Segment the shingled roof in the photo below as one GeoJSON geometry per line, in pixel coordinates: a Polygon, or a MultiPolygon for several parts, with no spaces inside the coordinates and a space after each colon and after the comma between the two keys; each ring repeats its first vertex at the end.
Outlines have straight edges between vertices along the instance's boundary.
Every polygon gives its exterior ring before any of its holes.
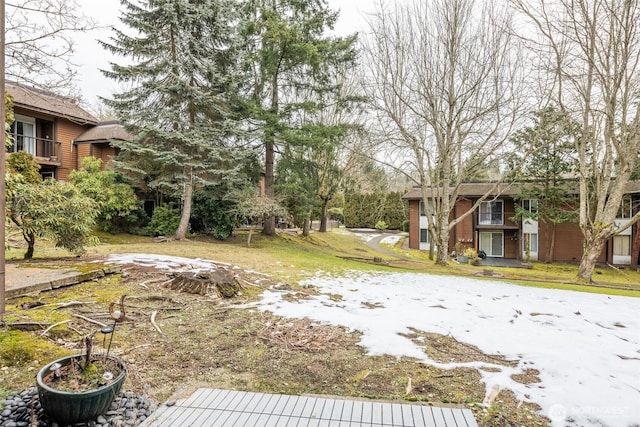
{"type": "MultiPolygon", "coordinates": [[[[512,196],[517,194],[521,191],[517,185],[501,183],[503,184],[498,184],[494,191],[491,191],[497,183],[489,182],[481,182],[479,183],[464,183],[460,184],[459,193],[459,197],[467,197],[482,196],[489,192],[493,193],[495,195],[507,195],[512,196]]],[[[403,197],[404,199],[413,200],[422,199],[422,192],[420,187],[413,187],[403,197]]],[[[434,196],[433,188],[429,187],[427,194],[430,198],[434,196]]],[[[452,187],[450,191],[454,191],[452,187]]]]}
{"type": "Polygon", "coordinates": [[[77,143],[92,142],[108,142],[113,139],[120,140],[131,141],[134,137],[126,131],[123,125],[116,121],[108,121],[99,123],[94,127],[86,131],[73,141],[77,143]]]}
{"type": "Polygon", "coordinates": [[[97,124],[98,120],[92,115],[81,107],[78,104],[74,99],[58,95],[54,93],[38,89],[13,82],[5,82],[6,91],[13,96],[15,106],[59,117],[63,117],[75,123],[82,124],[97,124]]]}
{"type": "MultiPolygon", "coordinates": [[[[494,191],[490,191],[494,188],[495,183],[489,182],[482,182],[478,183],[464,183],[460,184],[459,193],[459,197],[480,197],[488,193],[493,196],[513,196],[518,194],[524,185],[532,184],[530,183],[504,183],[498,184],[494,191]]],[[[413,187],[402,198],[409,200],[422,200],[422,192],[420,187],[413,187]]],[[[631,194],[640,193],[640,181],[629,181],[625,188],[625,194],[631,194]]],[[[436,195],[433,188],[428,188],[427,193],[428,198],[436,195]]],[[[575,185],[570,185],[570,180],[565,183],[573,188],[577,195],[578,189],[577,182],[574,182],[575,185]]]]}

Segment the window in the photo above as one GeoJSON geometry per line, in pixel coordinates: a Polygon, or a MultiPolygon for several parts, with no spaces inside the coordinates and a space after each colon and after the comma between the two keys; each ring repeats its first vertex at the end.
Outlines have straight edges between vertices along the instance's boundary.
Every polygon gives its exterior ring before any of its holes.
{"type": "Polygon", "coordinates": [[[618,212],[617,217],[617,218],[624,219],[630,219],[632,216],[632,201],[630,197],[624,197],[622,201],[621,206],[618,212]]]}
{"type": "Polygon", "coordinates": [[[525,253],[529,252],[530,253],[538,253],[538,233],[523,233],[523,252],[525,253]]]}
{"type": "MultiPolygon", "coordinates": [[[[420,201],[420,216],[426,216],[426,214],[425,205],[423,201],[420,201]]],[[[428,204],[430,211],[432,215],[436,212],[435,211],[433,200],[428,200],[428,204]]]]}
{"type": "Polygon", "coordinates": [[[522,206],[523,210],[532,214],[536,214],[538,211],[538,201],[534,199],[524,199],[522,202],[522,206]]]}
{"type": "Polygon", "coordinates": [[[420,243],[426,243],[428,244],[430,242],[428,229],[420,229],[420,243]]]}
{"type": "Polygon", "coordinates": [[[482,202],[480,206],[479,215],[479,225],[503,225],[503,201],[492,201],[490,202],[482,202]]]}
{"type": "Polygon", "coordinates": [[[16,115],[14,123],[11,126],[11,133],[13,137],[13,144],[10,150],[13,152],[24,151],[36,156],[35,123],[35,118],[18,115],[16,115]]]}
{"type": "Polygon", "coordinates": [[[480,232],[480,250],[484,251],[488,256],[493,257],[503,257],[503,232],[480,232]]]}
{"type": "Polygon", "coordinates": [[[631,254],[630,249],[630,237],[632,236],[626,235],[618,235],[613,237],[613,255],[618,256],[628,256],[631,254]]]}

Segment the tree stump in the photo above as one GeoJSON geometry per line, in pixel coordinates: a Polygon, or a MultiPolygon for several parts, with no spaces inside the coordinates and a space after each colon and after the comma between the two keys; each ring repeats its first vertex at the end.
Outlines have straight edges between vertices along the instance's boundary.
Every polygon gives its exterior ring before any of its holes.
{"type": "Polygon", "coordinates": [[[213,271],[194,273],[190,272],[180,273],[173,278],[167,285],[168,288],[182,292],[203,295],[209,295],[213,293],[222,298],[231,298],[237,296],[242,288],[231,272],[221,269],[213,271]]]}

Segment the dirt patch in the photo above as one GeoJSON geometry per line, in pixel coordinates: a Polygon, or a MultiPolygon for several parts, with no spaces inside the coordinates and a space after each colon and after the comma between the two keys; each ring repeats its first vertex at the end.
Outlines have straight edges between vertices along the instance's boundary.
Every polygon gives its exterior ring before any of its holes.
{"type": "MultiPolygon", "coordinates": [[[[458,341],[454,337],[425,332],[410,328],[411,333],[402,335],[412,340],[416,344],[422,347],[430,358],[438,362],[447,363],[481,362],[508,366],[516,366],[518,362],[511,360],[506,360],[502,355],[489,355],[485,354],[475,346],[458,341]]],[[[493,368],[483,368],[489,370],[493,368]]]]}
{"type": "MultiPolygon", "coordinates": [[[[480,427],[509,425],[530,426],[547,425],[548,421],[539,415],[535,405],[518,402],[511,392],[502,390],[490,408],[479,407],[485,396],[485,387],[477,370],[466,368],[443,370],[428,366],[414,359],[366,355],[359,343],[360,333],[307,320],[285,319],[257,310],[255,302],[262,290],[275,284],[260,274],[234,269],[243,284],[242,294],[232,299],[182,293],[166,288],[169,273],[146,267],[124,266],[122,275],[51,292],[39,297],[47,306],[22,311],[18,306],[29,299],[20,300],[7,316],[26,320],[32,317],[46,326],[62,320],[71,320],[50,330],[47,337],[40,337],[41,331],[29,332],[36,339],[47,339],[74,352],[81,351],[81,337],[99,327],[86,319],[107,324],[110,320],[108,305],[126,293],[126,320],[117,326],[111,352],[122,357],[129,367],[125,389],[149,395],[160,402],[177,393],[203,386],[275,393],[310,394],[416,401],[439,405],[457,405],[472,408],[480,427]],[[68,306],[52,311],[49,304],[80,300],[87,304],[68,306]]],[[[515,363],[497,355],[485,355],[478,349],[449,337],[414,330],[407,336],[424,347],[431,358],[442,361],[478,361],[507,366],[515,363]]],[[[297,298],[306,298],[315,290],[295,287],[287,292],[297,298]]],[[[27,388],[31,374],[25,368],[23,384],[13,384],[18,388],[27,388]]],[[[523,381],[530,381],[537,374],[531,371],[523,381]]],[[[100,343],[96,342],[94,351],[99,351],[100,343]]]]}

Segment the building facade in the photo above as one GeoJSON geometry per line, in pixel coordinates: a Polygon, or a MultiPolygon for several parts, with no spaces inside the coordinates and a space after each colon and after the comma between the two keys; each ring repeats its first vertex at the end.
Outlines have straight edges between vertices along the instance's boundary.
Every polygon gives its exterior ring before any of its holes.
{"type": "MultiPolygon", "coordinates": [[[[516,195],[520,193],[517,186],[503,184],[495,188],[495,194],[485,199],[476,210],[465,217],[453,227],[449,235],[449,247],[451,251],[457,247],[463,250],[468,246],[484,252],[487,257],[493,257],[537,261],[579,262],[582,256],[583,237],[578,224],[570,222],[557,224],[554,232],[547,224],[529,219],[514,220],[517,203],[525,210],[537,212],[537,200],[516,200],[516,195]],[[550,260],[548,249],[554,234],[553,249],[550,260]]],[[[429,248],[429,236],[421,188],[414,188],[403,197],[409,202],[409,247],[413,249],[425,250],[429,248]]],[[[634,239],[638,239],[639,227],[636,223],[608,241],[598,261],[611,264],[638,266],[638,253],[632,255],[634,239]]],[[[488,192],[494,187],[494,183],[463,183],[460,188],[459,195],[450,214],[450,221],[463,216],[488,192]]],[[[629,183],[628,190],[615,222],[618,227],[622,227],[637,211],[640,204],[640,182],[629,183]]]]}
{"type": "Polygon", "coordinates": [[[12,146],[7,149],[7,154],[20,151],[25,151],[33,155],[36,161],[40,165],[42,177],[66,181],[72,170],[78,169],[84,157],[94,156],[102,159],[106,164],[117,152],[108,142],[114,138],[125,138],[126,134],[121,125],[113,122],[101,123],[72,99],[12,82],[6,82],[6,90],[13,98],[15,120],[11,127],[12,146]]]}

